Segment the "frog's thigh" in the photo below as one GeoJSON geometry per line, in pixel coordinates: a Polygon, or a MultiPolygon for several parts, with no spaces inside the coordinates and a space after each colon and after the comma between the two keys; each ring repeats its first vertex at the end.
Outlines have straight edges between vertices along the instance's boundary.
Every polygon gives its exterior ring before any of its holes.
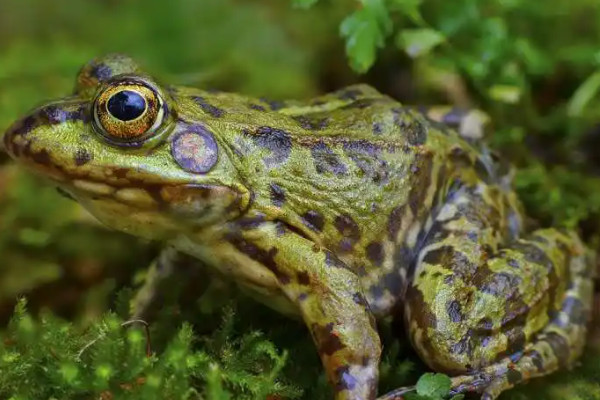
{"type": "Polygon", "coordinates": [[[491,399],[505,389],[527,378],[546,374],[562,366],[567,366],[580,355],[585,335],[585,323],[590,307],[592,290],[590,277],[592,265],[577,236],[552,229],[539,230],[504,247],[497,245],[501,235],[492,211],[475,191],[463,191],[441,210],[417,257],[413,278],[407,290],[406,305],[407,324],[412,341],[423,359],[434,369],[452,374],[477,372],[481,379],[458,377],[453,383],[462,390],[486,391],[491,399]]]}
{"type": "Polygon", "coordinates": [[[313,337],[328,378],[334,389],[336,400],[374,400],[376,395],[380,352],[380,342],[373,317],[364,298],[358,277],[330,251],[316,247],[313,243],[280,225],[272,223],[266,223],[254,229],[231,235],[228,239],[236,248],[272,271],[277,278],[281,289],[290,300],[298,306],[303,318],[313,337]]]}
{"type": "MultiPolygon", "coordinates": [[[[187,284],[198,284],[201,280],[206,281],[206,279],[200,279],[197,275],[203,273],[203,269],[200,261],[195,259],[180,252],[169,246],[164,248],[148,269],[143,286],[139,289],[132,300],[131,309],[132,318],[137,319],[151,319],[161,306],[163,306],[167,298],[176,299],[187,284]]],[[[198,294],[197,288],[194,293],[198,294]]]]}

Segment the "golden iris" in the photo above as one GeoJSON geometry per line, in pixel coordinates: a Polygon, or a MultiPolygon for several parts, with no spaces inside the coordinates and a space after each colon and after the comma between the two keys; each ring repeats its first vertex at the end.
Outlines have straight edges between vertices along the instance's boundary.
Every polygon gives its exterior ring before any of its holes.
{"type": "Polygon", "coordinates": [[[115,82],[100,92],[94,102],[93,110],[95,124],[103,135],[118,142],[135,142],[145,139],[154,133],[161,125],[164,118],[163,101],[160,96],[154,89],[139,82],[129,82],[115,82]]]}

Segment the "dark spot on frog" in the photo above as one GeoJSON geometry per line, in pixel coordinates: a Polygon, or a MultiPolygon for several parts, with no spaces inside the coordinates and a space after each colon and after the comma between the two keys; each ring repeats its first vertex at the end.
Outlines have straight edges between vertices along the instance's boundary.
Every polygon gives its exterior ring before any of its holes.
{"type": "Polygon", "coordinates": [[[384,290],[382,286],[375,284],[377,285],[374,285],[369,288],[369,292],[371,296],[372,299],[376,300],[380,299],[383,295],[384,294],[384,290]]]}
{"type": "Polygon", "coordinates": [[[420,311],[411,313],[411,319],[416,323],[419,328],[423,329],[436,328],[437,326],[437,319],[436,315],[432,313],[429,303],[425,302],[422,292],[412,284],[407,286],[405,297],[405,302],[411,310],[418,310],[420,311]]]}
{"type": "Polygon", "coordinates": [[[445,113],[442,117],[442,123],[453,127],[458,127],[466,115],[466,110],[457,108],[452,108],[451,110],[445,113]]]}
{"type": "Polygon", "coordinates": [[[261,214],[255,216],[249,217],[245,217],[237,219],[234,223],[237,228],[244,230],[248,230],[255,229],[261,225],[265,222],[265,215],[261,214]]]}
{"type": "Polygon", "coordinates": [[[346,390],[349,391],[354,390],[358,382],[357,378],[352,375],[349,371],[349,366],[343,366],[338,368],[335,372],[336,374],[336,378],[335,391],[338,392],[346,390]]]}
{"type": "Polygon", "coordinates": [[[301,271],[297,273],[297,280],[300,285],[305,285],[305,286],[310,284],[310,277],[308,273],[304,271],[301,271]]]}
{"type": "Polygon", "coordinates": [[[449,347],[452,353],[462,354],[466,353],[468,357],[471,357],[473,352],[473,344],[472,337],[473,339],[473,334],[470,329],[458,342],[449,347]]]}
{"type": "Polygon", "coordinates": [[[248,106],[252,109],[259,111],[266,111],[266,109],[262,106],[258,104],[251,104],[248,106]]]}
{"type": "Polygon", "coordinates": [[[89,153],[86,149],[82,148],[81,148],[76,151],[74,158],[74,161],[76,166],[82,166],[86,164],[90,161],[92,160],[92,154],[89,153]]]}
{"type": "Polygon", "coordinates": [[[362,98],[364,99],[360,99],[356,100],[349,104],[341,108],[342,110],[363,109],[370,107],[377,101],[376,99],[366,98],[362,98]]]}
{"type": "Polygon", "coordinates": [[[526,356],[528,356],[536,367],[538,371],[542,371],[544,368],[544,360],[540,353],[534,350],[527,353],[526,356]]]}
{"type": "Polygon", "coordinates": [[[420,173],[415,174],[411,177],[412,185],[408,197],[408,202],[414,216],[419,215],[419,211],[423,210],[427,194],[430,188],[433,169],[433,157],[431,153],[427,153],[417,156],[415,163],[411,167],[416,167],[420,173]]]}
{"type": "Polygon", "coordinates": [[[321,232],[324,226],[324,217],[317,211],[313,210],[309,210],[304,214],[302,216],[303,221],[308,228],[316,232],[321,232]]]}
{"type": "Polygon", "coordinates": [[[567,368],[570,356],[569,344],[566,338],[555,332],[551,332],[545,335],[544,339],[550,346],[554,354],[558,359],[560,368],[567,368]]]}
{"type": "Polygon", "coordinates": [[[356,99],[364,94],[361,90],[353,88],[354,89],[346,89],[341,91],[337,93],[337,97],[341,100],[349,100],[353,101],[358,100],[356,99]]]}
{"type": "Polygon", "coordinates": [[[383,131],[382,124],[377,122],[373,122],[372,125],[372,130],[374,135],[378,135],[382,134],[383,131]]]}
{"type": "Polygon", "coordinates": [[[29,142],[23,149],[23,154],[27,155],[32,160],[38,164],[49,166],[53,164],[50,155],[47,150],[43,149],[37,152],[32,152],[30,148],[29,142]]]}
{"type": "Polygon", "coordinates": [[[321,141],[317,141],[311,148],[311,152],[317,173],[321,174],[330,173],[337,176],[341,176],[347,173],[347,166],[341,162],[338,157],[326,144],[321,141]]]}
{"type": "Polygon", "coordinates": [[[63,123],[67,121],[79,120],[83,119],[85,107],[81,107],[76,110],[66,110],[60,107],[51,105],[40,109],[40,117],[48,123],[52,125],[63,123]]]}
{"type": "Polygon", "coordinates": [[[420,121],[416,115],[407,110],[399,108],[392,109],[392,111],[394,118],[394,122],[400,129],[407,139],[408,143],[413,146],[419,146],[424,144],[427,139],[427,131],[425,125],[420,121]]]}
{"type": "Polygon", "coordinates": [[[374,183],[379,183],[383,184],[388,182],[389,170],[387,162],[379,157],[381,153],[381,147],[366,140],[356,140],[345,142],[343,145],[344,153],[350,158],[366,177],[370,177],[374,183]]]}
{"type": "Polygon", "coordinates": [[[478,328],[484,330],[488,331],[492,330],[493,326],[493,323],[491,319],[489,318],[483,317],[485,318],[480,319],[478,323],[478,328]]]}
{"type": "Polygon", "coordinates": [[[403,287],[403,277],[397,272],[395,271],[385,275],[382,279],[382,283],[387,290],[393,297],[397,298],[401,295],[403,287]]]}
{"type": "Polygon", "coordinates": [[[388,221],[388,236],[391,241],[395,242],[398,234],[401,227],[402,219],[405,214],[405,204],[394,208],[391,212],[388,221]]]}
{"type": "Polygon", "coordinates": [[[341,253],[346,253],[351,252],[353,248],[354,242],[353,240],[347,238],[343,238],[340,242],[338,248],[341,253]]]}
{"type": "Polygon", "coordinates": [[[457,166],[462,167],[471,167],[473,164],[472,159],[463,147],[457,145],[451,149],[449,154],[450,162],[457,166]]]}
{"type": "Polygon", "coordinates": [[[368,307],[368,304],[363,294],[359,292],[355,292],[353,295],[353,300],[355,303],[364,307],[368,307]]]}
{"type": "Polygon", "coordinates": [[[505,297],[507,298],[511,297],[518,288],[522,279],[516,275],[509,274],[505,273],[495,273],[488,276],[488,280],[481,287],[481,292],[497,296],[505,297]]]}
{"type": "Polygon", "coordinates": [[[428,250],[425,255],[422,259],[422,262],[432,265],[447,265],[452,261],[452,257],[454,253],[454,247],[447,245],[436,248],[432,250],[428,250]]]}
{"type": "Polygon", "coordinates": [[[192,96],[191,99],[205,112],[216,118],[222,117],[223,116],[225,112],[221,109],[208,103],[205,98],[198,96],[192,96]]]}
{"type": "Polygon", "coordinates": [[[244,134],[250,136],[255,143],[257,145],[270,151],[271,155],[264,158],[265,165],[268,167],[272,167],[281,164],[287,160],[291,152],[292,142],[289,134],[282,130],[269,127],[259,127],[253,132],[246,130],[243,131],[244,134]]]}
{"type": "Polygon", "coordinates": [[[554,266],[553,263],[544,251],[531,243],[526,243],[522,241],[518,241],[513,245],[513,249],[521,252],[526,260],[543,266],[550,270],[554,270],[554,266]]]}
{"type": "Polygon", "coordinates": [[[280,283],[285,284],[290,283],[290,277],[285,274],[279,267],[274,259],[279,249],[273,247],[268,250],[261,248],[253,243],[249,242],[242,237],[240,233],[233,232],[225,236],[225,239],[231,243],[234,247],[247,256],[263,265],[273,273],[280,283]]]}
{"type": "Polygon", "coordinates": [[[451,321],[456,323],[461,322],[464,318],[461,311],[461,306],[459,302],[455,300],[452,300],[447,303],[446,307],[448,315],[451,321]]]}
{"type": "Polygon", "coordinates": [[[302,302],[306,300],[308,298],[308,294],[306,293],[302,293],[298,295],[298,301],[302,302]]]}
{"type": "Polygon", "coordinates": [[[260,98],[260,100],[269,105],[270,109],[273,111],[277,111],[285,107],[285,102],[277,100],[273,100],[269,99],[262,97],[264,98],[260,98]]]}
{"type": "Polygon", "coordinates": [[[271,185],[270,183],[270,197],[272,204],[276,206],[276,207],[280,207],[284,204],[286,199],[285,192],[283,188],[276,184],[272,183],[271,185]]]}
{"type": "Polygon", "coordinates": [[[190,125],[173,135],[171,142],[171,154],[179,166],[186,171],[198,174],[204,174],[210,171],[216,163],[218,159],[218,150],[216,142],[210,132],[200,125],[190,125]]]}
{"type": "Polygon", "coordinates": [[[329,119],[328,117],[320,118],[316,118],[303,115],[299,115],[292,118],[297,121],[303,129],[310,130],[321,130],[327,127],[329,119]]]}
{"type": "Polygon", "coordinates": [[[526,344],[526,337],[523,331],[523,327],[525,323],[525,318],[519,318],[517,326],[512,327],[504,332],[507,339],[506,350],[502,352],[498,355],[499,358],[503,357],[507,357],[522,350],[526,344]]]}
{"type": "Polygon", "coordinates": [[[346,251],[350,251],[354,245],[361,235],[359,227],[357,223],[353,220],[351,216],[346,214],[335,217],[334,225],[338,231],[344,238],[341,242],[341,250],[346,251]]]}
{"type": "Polygon", "coordinates": [[[319,350],[319,354],[322,354],[330,356],[336,352],[344,348],[345,346],[341,341],[338,335],[333,329],[334,323],[329,323],[325,325],[321,325],[314,323],[311,329],[319,350]]]}
{"type": "Polygon", "coordinates": [[[366,250],[367,257],[375,266],[379,267],[382,265],[384,258],[384,252],[382,244],[379,242],[372,242],[367,245],[366,250]]]}
{"type": "Polygon", "coordinates": [[[112,69],[108,65],[100,63],[101,64],[96,64],[92,66],[90,73],[90,75],[94,77],[99,81],[101,82],[107,80],[112,77],[113,71],[112,73],[112,69]]]}

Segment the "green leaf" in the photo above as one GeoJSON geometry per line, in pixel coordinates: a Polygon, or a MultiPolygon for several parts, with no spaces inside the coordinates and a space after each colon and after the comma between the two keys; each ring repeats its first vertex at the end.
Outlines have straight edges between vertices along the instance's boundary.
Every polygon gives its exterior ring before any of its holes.
{"type": "Polygon", "coordinates": [[[383,0],[362,0],[363,7],[359,9],[344,19],[340,27],[340,35],[346,39],[346,52],[350,60],[352,68],[359,72],[366,72],[374,63],[377,49],[384,46],[385,38],[391,33],[392,27],[392,23],[387,10],[384,4],[383,0]]]}
{"type": "Polygon", "coordinates": [[[307,9],[311,7],[319,1],[320,0],[292,0],[292,6],[296,8],[307,9]]]}
{"type": "Polygon", "coordinates": [[[393,10],[397,11],[403,14],[407,17],[414,23],[420,25],[425,23],[421,15],[419,8],[424,0],[392,0],[390,5],[393,10]]]}
{"type": "Polygon", "coordinates": [[[419,29],[405,29],[399,32],[397,39],[397,45],[405,51],[410,57],[415,58],[422,56],[430,52],[435,47],[445,41],[445,37],[439,32],[435,30],[427,28],[423,28],[419,29]]]}
{"type": "Polygon", "coordinates": [[[448,394],[450,390],[451,384],[450,378],[444,374],[436,373],[426,373],[421,376],[416,385],[417,394],[433,400],[433,399],[437,400],[448,394]]]}
{"type": "Polygon", "coordinates": [[[600,89],[600,69],[590,76],[580,85],[571,98],[568,104],[568,115],[572,117],[580,116],[585,108],[589,103],[597,94],[600,89]]]}

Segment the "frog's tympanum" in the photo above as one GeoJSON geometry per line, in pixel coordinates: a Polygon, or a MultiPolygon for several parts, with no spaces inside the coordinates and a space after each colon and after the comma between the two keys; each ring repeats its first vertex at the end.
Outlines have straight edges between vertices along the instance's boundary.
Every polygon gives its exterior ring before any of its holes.
{"type": "MultiPolygon", "coordinates": [[[[88,62],[78,75],[74,95],[38,107],[10,127],[4,137],[4,147],[14,159],[49,178],[108,226],[137,236],[165,242],[171,251],[197,258],[277,310],[301,317],[310,331],[337,400],[376,400],[381,346],[375,320],[392,314],[402,318],[412,345],[429,368],[452,376],[452,392],[476,391],[489,400],[518,383],[571,366],[582,352],[592,293],[592,256],[574,232],[551,228],[526,231],[520,204],[510,186],[512,178],[483,144],[460,133],[469,114],[435,114],[401,104],[365,85],[356,85],[307,101],[278,102],[232,94],[159,84],[127,57],[113,55],[88,62]]],[[[387,400],[400,398],[404,388],[380,397],[387,400]]]]}

